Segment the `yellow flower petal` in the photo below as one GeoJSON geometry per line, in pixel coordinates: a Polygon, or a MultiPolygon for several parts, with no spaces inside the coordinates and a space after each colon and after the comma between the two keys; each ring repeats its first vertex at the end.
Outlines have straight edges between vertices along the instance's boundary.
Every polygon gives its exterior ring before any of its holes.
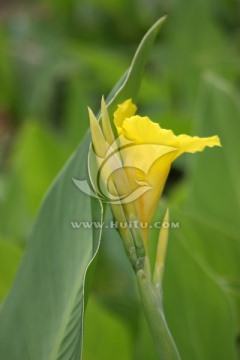
{"type": "Polygon", "coordinates": [[[132,101],[133,100],[129,99],[124,102],[125,103],[120,104],[114,114],[114,123],[117,129],[119,136],[122,132],[122,124],[125,119],[134,115],[137,109],[136,105],[132,103],[132,101]]]}
{"type": "Polygon", "coordinates": [[[182,134],[176,137],[177,139],[180,153],[186,152],[193,153],[194,153],[198,151],[203,151],[205,147],[208,147],[221,146],[220,140],[218,136],[206,137],[208,138],[202,138],[195,136],[192,137],[187,135],[182,134]]]}
{"type": "MultiPolygon", "coordinates": [[[[131,140],[135,143],[140,144],[161,144],[161,138],[166,134],[161,134],[159,130],[160,126],[156,123],[152,122],[148,117],[143,117],[136,115],[131,117],[125,118],[122,124],[122,132],[125,137],[129,140],[131,140]]],[[[164,144],[165,146],[170,144],[164,144]]],[[[166,138],[163,139],[166,140],[166,138]]],[[[163,140],[162,143],[163,145],[163,140]]]]}
{"type": "Polygon", "coordinates": [[[214,136],[206,138],[200,138],[196,136],[192,137],[184,134],[177,136],[170,130],[162,129],[158,124],[153,122],[147,117],[135,116],[127,118],[122,122],[122,133],[127,139],[132,141],[137,144],[156,144],[168,146],[178,149],[178,152],[176,153],[176,157],[184,152],[188,152],[193,153],[198,151],[202,151],[206,146],[210,147],[217,146],[221,146],[220,141],[218,136],[214,136]]]}

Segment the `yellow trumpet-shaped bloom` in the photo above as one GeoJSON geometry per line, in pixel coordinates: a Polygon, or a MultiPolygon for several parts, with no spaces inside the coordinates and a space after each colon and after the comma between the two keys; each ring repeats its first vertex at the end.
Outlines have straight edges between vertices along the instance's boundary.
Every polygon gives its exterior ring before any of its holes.
{"type": "Polygon", "coordinates": [[[172,131],[161,128],[159,124],[153,122],[147,117],[136,115],[137,108],[130,99],[119,105],[114,114],[114,122],[118,135],[116,140],[114,136],[104,100],[102,100],[102,128],[90,110],[90,121],[93,144],[97,161],[96,178],[101,179],[101,182],[95,184],[95,188],[100,187],[99,192],[101,198],[105,201],[111,203],[115,217],[119,212],[119,219],[124,215],[125,220],[133,219],[137,219],[140,224],[144,224],[141,230],[145,249],[147,250],[148,227],[158,202],[162,194],[165,183],[169,173],[172,162],[179,156],[185,152],[193,153],[198,151],[202,151],[206,147],[221,146],[218,136],[214,136],[206,138],[193,137],[186,135],[182,135],[176,136],[172,131]]]}

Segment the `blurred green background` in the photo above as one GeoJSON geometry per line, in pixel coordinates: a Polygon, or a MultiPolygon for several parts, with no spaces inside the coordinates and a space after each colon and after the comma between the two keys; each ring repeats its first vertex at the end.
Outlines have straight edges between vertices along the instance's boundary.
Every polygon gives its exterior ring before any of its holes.
{"type": "MultiPolygon", "coordinates": [[[[4,298],[13,279],[42,199],[52,181],[81,140],[88,127],[87,105],[97,112],[102,94],[106,96],[128,67],[137,45],[145,32],[158,18],[167,13],[168,19],[154,48],[141,88],[138,105],[140,113],[148,115],[163,126],[176,132],[207,136],[218,134],[223,142],[223,153],[213,150],[213,155],[191,159],[186,156],[174,165],[165,193],[173,211],[173,217],[182,223],[180,231],[172,236],[169,249],[165,283],[167,319],[184,359],[236,359],[240,335],[240,309],[239,231],[240,123],[238,104],[240,77],[240,4],[238,0],[131,0],[65,0],[19,1],[1,1],[0,8],[0,298],[4,298]],[[211,336],[218,324],[218,318],[225,327],[219,338],[219,354],[211,353],[211,336]],[[188,328],[188,333],[199,333],[199,339],[184,336],[184,329],[194,322],[197,328],[188,328]],[[214,322],[209,325],[207,311],[214,315],[214,322]],[[194,303],[205,304],[206,308],[190,307],[194,303]],[[188,320],[183,306],[190,308],[188,320]],[[176,294],[169,284],[176,282],[176,294]],[[198,297],[206,291],[205,302],[198,297]],[[179,245],[171,245],[177,239],[179,245]]],[[[87,312],[84,360],[107,359],[143,359],[155,359],[150,337],[139,309],[138,299],[131,277],[131,270],[124,255],[119,239],[113,243],[105,233],[98,263],[99,269],[95,278],[87,312]]]]}

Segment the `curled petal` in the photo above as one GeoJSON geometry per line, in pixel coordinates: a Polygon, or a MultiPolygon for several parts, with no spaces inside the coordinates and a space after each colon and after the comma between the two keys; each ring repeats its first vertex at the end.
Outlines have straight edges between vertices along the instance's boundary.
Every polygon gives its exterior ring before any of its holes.
{"type": "Polygon", "coordinates": [[[129,117],[132,117],[135,113],[137,109],[136,105],[132,103],[132,101],[133,100],[129,99],[124,102],[125,103],[120,104],[114,114],[114,123],[117,129],[119,136],[122,132],[122,125],[124,120],[129,117]]]}
{"type": "Polygon", "coordinates": [[[153,122],[147,117],[133,116],[125,119],[122,124],[122,133],[127,139],[131,140],[135,143],[140,144],[155,144],[168,146],[173,147],[177,149],[176,157],[185,152],[195,153],[195,152],[204,150],[205,147],[221,146],[220,141],[218,136],[214,136],[206,138],[201,138],[196,136],[192,137],[184,134],[178,136],[173,133],[173,131],[161,128],[159,124],[153,122]]]}

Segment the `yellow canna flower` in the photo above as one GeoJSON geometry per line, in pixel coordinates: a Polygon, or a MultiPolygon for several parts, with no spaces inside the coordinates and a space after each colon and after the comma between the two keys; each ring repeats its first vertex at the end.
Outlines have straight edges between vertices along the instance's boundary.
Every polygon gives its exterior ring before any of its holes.
{"type": "MultiPolygon", "coordinates": [[[[203,151],[205,147],[221,146],[220,141],[218,136],[214,136],[206,138],[200,138],[196,136],[192,137],[187,135],[182,135],[176,136],[172,131],[161,128],[159,124],[153,122],[147,117],[143,117],[135,115],[136,107],[130,99],[119,105],[114,115],[114,122],[122,145],[130,140],[133,144],[142,146],[131,146],[123,155],[123,162],[132,163],[133,171],[125,171],[130,183],[133,181],[133,178],[139,182],[144,182],[149,184],[151,188],[136,200],[135,204],[139,221],[149,224],[162,193],[172,162],[178,157],[185,152],[194,153],[198,151],[203,151]],[[139,170],[144,168],[146,163],[152,163],[148,173],[139,170]],[[154,158],[154,162],[152,162],[151,158],[154,158]]],[[[146,247],[148,228],[143,231],[145,245],[146,247]]]]}
{"type": "MultiPolygon", "coordinates": [[[[141,227],[141,237],[147,253],[147,249],[148,227],[164,188],[165,183],[169,173],[172,162],[179,156],[185,152],[193,153],[198,151],[202,151],[206,147],[221,146],[218,136],[214,136],[206,138],[193,137],[186,135],[182,135],[176,136],[172,131],[161,128],[159,124],[152,122],[149,118],[135,115],[137,108],[130,98],[123,103],[119,105],[114,114],[114,122],[118,135],[115,140],[104,100],[102,100],[102,128],[91,111],[89,113],[93,144],[97,166],[97,172],[95,171],[94,177],[100,179],[99,183],[94,185],[95,190],[101,186],[99,193],[99,197],[104,201],[110,202],[115,218],[128,221],[132,219],[137,220],[141,224],[148,224],[141,227]]],[[[137,234],[133,234],[132,239],[129,235],[130,229],[122,231],[123,237],[128,237],[128,246],[134,243],[137,234]]],[[[139,243],[139,232],[138,234],[138,245],[139,243]]]]}

